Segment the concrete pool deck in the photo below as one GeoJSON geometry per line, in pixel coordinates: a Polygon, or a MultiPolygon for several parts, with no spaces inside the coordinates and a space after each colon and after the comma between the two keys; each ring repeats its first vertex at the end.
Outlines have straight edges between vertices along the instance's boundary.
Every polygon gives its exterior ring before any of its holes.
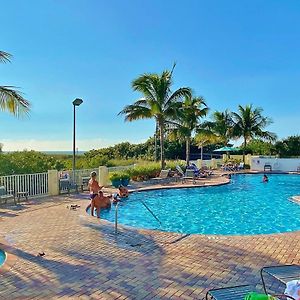
{"type": "Polygon", "coordinates": [[[8,253],[7,261],[0,270],[0,299],[202,299],[209,288],[249,283],[256,284],[260,283],[259,272],[261,267],[268,265],[300,263],[300,231],[290,233],[244,236],[186,235],[155,231],[143,230],[120,226],[118,235],[114,235],[114,226],[109,222],[88,216],[85,212],[85,208],[88,203],[87,195],[78,195],[50,197],[33,200],[20,206],[0,207],[0,247],[8,253]],[[71,203],[81,205],[74,211],[67,208],[71,203]],[[44,251],[45,256],[36,256],[44,251]]]}

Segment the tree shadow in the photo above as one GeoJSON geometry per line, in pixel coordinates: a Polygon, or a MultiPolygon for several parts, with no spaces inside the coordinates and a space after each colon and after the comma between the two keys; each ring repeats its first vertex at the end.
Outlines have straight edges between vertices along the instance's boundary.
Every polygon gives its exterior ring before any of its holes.
{"type": "MultiPolygon", "coordinates": [[[[268,254],[262,254],[261,251],[249,248],[245,245],[228,244],[226,240],[214,242],[206,240],[202,238],[199,242],[188,245],[188,238],[180,245],[175,246],[172,252],[180,252],[180,249],[184,249],[191,257],[190,260],[188,256],[183,257],[185,261],[185,265],[178,264],[178,268],[174,276],[170,276],[162,275],[163,277],[174,281],[179,285],[184,285],[189,286],[191,292],[196,287],[202,291],[201,295],[204,297],[207,290],[217,288],[247,284],[254,286],[260,290],[263,290],[260,275],[260,269],[265,266],[288,264],[292,264],[294,261],[285,260],[281,260],[268,254]],[[187,264],[191,268],[186,269],[187,264]]],[[[270,293],[283,293],[284,289],[284,285],[277,280],[266,275],[266,285],[270,293]]],[[[173,253],[169,253],[170,258],[177,255],[173,253]]],[[[191,240],[196,238],[192,236],[191,240]]],[[[265,237],[260,240],[267,239],[265,237]]]]}
{"type": "Polygon", "coordinates": [[[0,211],[0,218],[12,218],[17,216],[19,215],[10,212],[0,211]]]}
{"type": "MultiPolygon", "coordinates": [[[[82,295],[89,296],[103,292],[113,292],[117,295],[121,295],[138,299],[139,294],[142,293],[154,296],[155,290],[151,289],[152,285],[162,286],[163,284],[159,279],[161,261],[164,251],[156,244],[154,240],[141,234],[140,235],[135,231],[126,233],[126,235],[113,235],[111,226],[95,226],[87,224],[86,227],[90,232],[91,236],[101,235],[106,236],[104,241],[97,239],[89,241],[92,244],[84,244],[76,243],[68,247],[65,243],[58,243],[52,247],[51,251],[55,256],[48,255],[46,250],[45,256],[40,257],[16,247],[11,247],[10,253],[23,260],[23,267],[19,268],[16,266],[8,277],[3,278],[4,286],[0,290],[5,293],[4,287],[8,284],[13,287],[14,292],[21,296],[25,286],[29,290],[33,290],[32,296],[41,295],[50,298],[54,296],[65,296],[69,297],[82,295]],[[99,248],[95,250],[95,243],[99,242],[99,248]],[[39,294],[39,291],[45,291],[45,294],[39,294]],[[105,247],[101,247],[101,243],[105,244],[105,247]],[[132,245],[132,240],[136,243],[132,245]]],[[[159,299],[169,299],[163,296],[159,299]]]]}

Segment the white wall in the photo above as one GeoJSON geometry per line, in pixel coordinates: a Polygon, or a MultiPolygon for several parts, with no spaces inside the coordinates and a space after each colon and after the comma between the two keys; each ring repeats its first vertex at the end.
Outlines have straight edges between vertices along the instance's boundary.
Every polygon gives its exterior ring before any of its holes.
{"type": "Polygon", "coordinates": [[[262,157],[256,156],[258,157],[252,157],[251,160],[251,170],[256,171],[264,171],[264,167],[267,163],[267,165],[271,165],[272,169],[272,171],[281,171],[285,172],[292,171],[297,171],[300,167],[300,158],[279,158],[269,157],[271,158],[266,157],[262,157]]]}

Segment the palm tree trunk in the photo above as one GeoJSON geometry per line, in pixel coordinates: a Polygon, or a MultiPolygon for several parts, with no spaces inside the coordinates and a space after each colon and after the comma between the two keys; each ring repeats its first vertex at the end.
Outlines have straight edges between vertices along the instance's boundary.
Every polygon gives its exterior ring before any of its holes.
{"type": "Polygon", "coordinates": [[[186,139],[186,162],[187,166],[189,165],[190,157],[190,139],[188,136],[186,139]]]}
{"type": "Polygon", "coordinates": [[[245,163],[245,153],[246,143],[247,145],[246,137],[244,137],[244,141],[243,152],[243,163],[245,163]]]}
{"type": "Polygon", "coordinates": [[[164,144],[164,124],[159,124],[160,134],[160,146],[161,154],[160,152],[161,160],[161,169],[164,169],[165,167],[165,161],[164,144]]]}
{"type": "Polygon", "coordinates": [[[203,145],[201,145],[201,161],[203,161],[203,145]]]}
{"type": "Polygon", "coordinates": [[[157,131],[154,136],[155,140],[154,147],[155,147],[154,152],[154,159],[156,163],[158,159],[157,158],[157,131]]]}

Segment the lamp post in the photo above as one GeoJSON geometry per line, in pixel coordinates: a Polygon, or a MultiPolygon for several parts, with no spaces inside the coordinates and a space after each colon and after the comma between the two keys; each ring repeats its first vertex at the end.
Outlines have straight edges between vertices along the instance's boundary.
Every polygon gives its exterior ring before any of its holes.
{"type": "Polygon", "coordinates": [[[75,176],[75,168],[76,170],[75,161],[75,137],[76,119],[76,110],[75,108],[83,103],[83,100],[78,98],[77,98],[72,102],[73,106],[73,160],[72,165],[73,177],[73,181],[74,185],[76,183],[75,176]]]}

